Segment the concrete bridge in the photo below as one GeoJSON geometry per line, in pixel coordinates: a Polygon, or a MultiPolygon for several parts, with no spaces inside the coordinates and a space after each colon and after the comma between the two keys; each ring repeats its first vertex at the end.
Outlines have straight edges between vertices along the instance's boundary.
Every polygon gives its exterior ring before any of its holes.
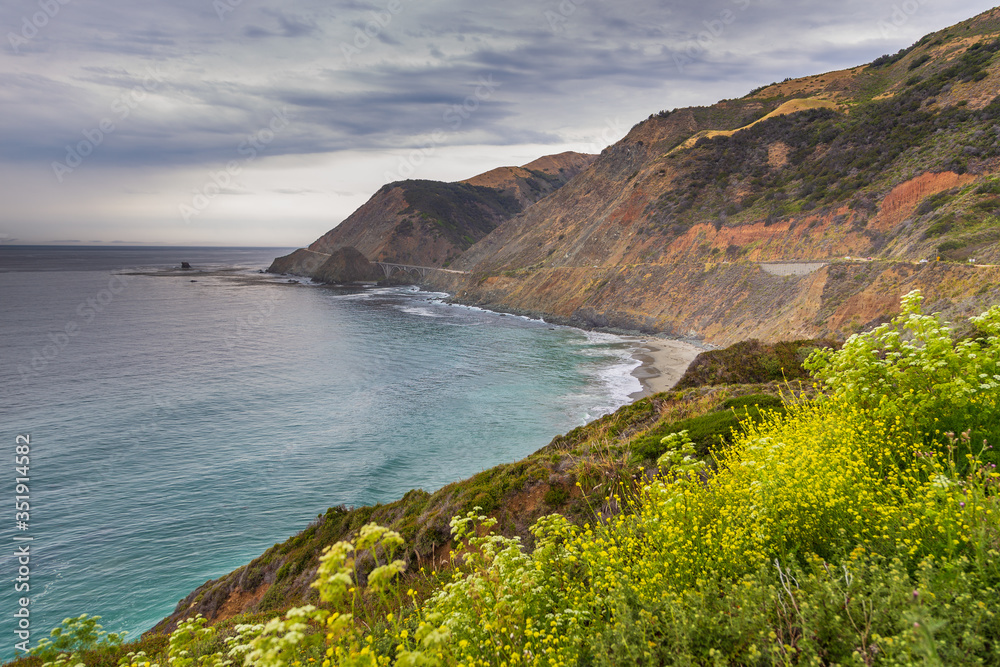
{"type": "MultiPolygon", "coordinates": [[[[425,278],[429,272],[441,272],[455,274],[467,274],[467,271],[452,270],[438,267],[421,266],[379,261],[374,261],[371,263],[378,266],[383,272],[387,279],[397,273],[404,273],[425,278]]],[[[317,257],[317,266],[331,256],[329,253],[324,253],[306,248],[300,250],[303,250],[317,257]]]]}
{"type": "Polygon", "coordinates": [[[373,263],[379,266],[387,279],[397,273],[412,274],[410,275],[418,276],[422,279],[426,277],[429,272],[442,272],[456,274],[465,274],[469,272],[463,271],[453,270],[436,267],[431,267],[401,264],[377,261],[373,263]]]}

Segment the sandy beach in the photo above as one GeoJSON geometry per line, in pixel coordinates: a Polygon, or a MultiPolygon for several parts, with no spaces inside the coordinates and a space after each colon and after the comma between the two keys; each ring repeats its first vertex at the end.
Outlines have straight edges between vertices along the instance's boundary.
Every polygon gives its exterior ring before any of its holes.
{"type": "Polygon", "coordinates": [[[642,364],[631,373],[642,383],[642,390],[631,395],[634,400],[668,390],[682,377],[690,364],[704,349],[688,342],[668,339],[653,338],[637,340],[638,351],[632,356],[642,364]]]}

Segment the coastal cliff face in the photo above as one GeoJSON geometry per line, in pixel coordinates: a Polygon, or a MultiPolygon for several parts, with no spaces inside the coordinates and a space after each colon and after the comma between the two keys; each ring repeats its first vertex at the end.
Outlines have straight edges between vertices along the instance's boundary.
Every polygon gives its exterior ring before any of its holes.
{"type": "MultiPolygon", "coordinates": [[[[367,260],[409,265],[438,267],[446,266],[468,248],[502,223],[540,199],[557,190],[592,163],[596,156],[568,152],[542,158],[521,167],[502,167],[458,183],[447,183],[423,180],[409,180],[389,184],[380,189],[369,201],[336,227],[310,245],[307,249],[325,256],[344,248],[356,248],[367,260]]],[[[324,278],[314,273],[315,258],[298,250],[278,263],[280,272],[307,276],[320,280],[324,278]]]]}
{"type": "Polygon", "coordinates": [[[843,337],[888,320],[898,308],[899,295],[918,288],[924,291],[928,308],[951,318],[967,316],[1000,301],[1000,269],[935,263],[926,265],[875,261],[828,264],[806,275],[774,275],[787,267],[793,271],[809,264],[687,263],[617,267],[577,267],[540,269],[519,275],[515,272],[483,277],[473,285],[451,277],[435,278],[434,287],[455,292],[457,301],[520,314],[542,315],[550,321],[580,326],[631,330],[704,340],[721,346],[753,338],[768,342],[798,338],[843,337]]]}
{"type": "MultiPolygon", "coordinates": [[[[569,154],[546,157],[519,168],[503,167],[456,184],[410,180],[385,186],[364,207],[308,248],[318,254],[353,245],[370,260],[451,268],[459,272],[432,272],[423,279],[426,286],[452,293],[458,302],[539,316],[586,327],[610,327],[698,338],[720,346],[753,337],[772,342],[789,338],[843,337],[891,318],[906,290],[924,289],[930,307],[958,318],[998,300],[996,263],[1000,263],[1000,82],[1000,8],[925,37],[909,48],[866,65],[765,86],[739,99],[652,115],[598,157],[569,154]]],[[[285,271],[309,276],[314,258],[300,252],[285,271]]]]}

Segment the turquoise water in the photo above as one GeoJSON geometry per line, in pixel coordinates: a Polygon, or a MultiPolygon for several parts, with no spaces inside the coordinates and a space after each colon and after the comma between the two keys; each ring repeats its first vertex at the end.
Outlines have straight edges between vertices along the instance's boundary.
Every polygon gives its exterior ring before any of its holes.
{"type": "MultiPolygon", "coordinates": [[[[413,487],[431,491],[499,463],[519,459],[572,428],[624,404],[639,385],[627,372],[636,365],[622,339],[442,303],[441,296],[406,288],[350,290],[285,282],[252,273],[286,249],[33,249],[0,246],[0,369],[2,442],[12,462],[17,434],[31,434],[30,529],[15,531],[13,512],[0,526],[4,580],[14,578],[14,535],[33,537],[30,583],[32,645],[67,615],[101,614],[105,628],[139,634],[169,613],[190,590],[245,563],[300,530],[327,507],[392,501],[413,487]],[[247,279],[212,277],[117,276],[123,267],[175,267],[182,259],[200,267],[246,266],[247,279]]],[[[0,657],[11,658],[17,593],[10,584],[0,598],[0,657]]],[[[14,496],[13,465],[5,488],[14,496]]]]}

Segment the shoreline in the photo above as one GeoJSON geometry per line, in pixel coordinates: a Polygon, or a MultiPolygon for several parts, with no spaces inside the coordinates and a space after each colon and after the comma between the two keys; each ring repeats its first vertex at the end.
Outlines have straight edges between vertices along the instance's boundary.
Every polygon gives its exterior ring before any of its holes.
{"type": "Polygon", "coordinates": [[[632,357],[641,363],[630,373],[643,385],[640,390],[630,395],[632,402],[658,393],[668,391],[679,381],[695,358],[706,349],[686,341],[662,338],[638,339],[637,348],[632,357]]]}
{"type": "MultiPolygon", "coordinates": [[[[609,331],[636,345],[631,357],[641,364],[630,371],[631,376],[640,381],[641,389],[628,395],[631,402],[659,393],[671,390],[684,374],[697,355],[712,347],[700,346],[690,341],[653,336],[645,337],[622,331],[609,331]]],[[[124,271],[130,275],[140,275],[162,277],[217,277],[239,280],[249,284],[267,284],[287,286],[300,285],[310,286],[308,277],[285,274],[273,274],[264,270],[256,271],[242,267],[204,269],[187,269],[173,268],[148,271],[140,270],[124,271]]],[[[547,323],[574,328],[583,331],[607,331],[601,327],[588,328],[576,323],[560,322],[559,318],[545,319],[546,315],[509,312],[474,306],[498,314],[526,316],[532,319],[541,319],[547,323]]],[[[413,284],[422,292],[433,291],[425,285],[413,284]]],[[[369,283],[351,286],[364,288],[376,286],[369,283]]],[[[464,306],[470,305],[454,302],[449,299],[445,301],[453,305],[464,306]]]]}

